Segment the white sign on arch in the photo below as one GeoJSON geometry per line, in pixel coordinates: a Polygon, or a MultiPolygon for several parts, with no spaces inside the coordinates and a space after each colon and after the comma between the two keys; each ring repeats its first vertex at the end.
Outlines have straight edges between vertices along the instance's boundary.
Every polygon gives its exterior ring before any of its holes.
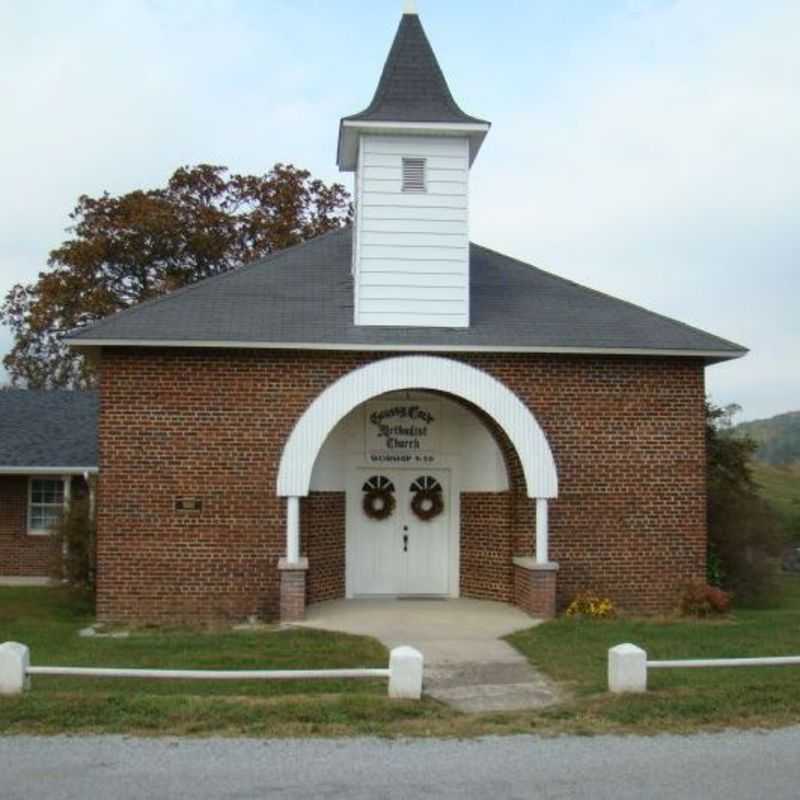
{"type": "Polygon", "coordinates": [[[530,410],[518,397],[499,381],[483,371],[457,360],[432,356],[407,356],[379,360],[354,370],[327,387],[312,403],[296,424],[283,450],[276,487],[278,496],[299,497],[308,495],[313,467],[320,449],[336,424],[354,408],[383,394],[411,389],[441,392],[463,399],[481,409],[501,427],[517,452],[525,477],[528,496],[539,499],[558,497],[558,480],[554,460],[546,437],[530,410]]]}
{"type": "Polygon", "coordinates": [[[434,400],[374,400],[366,404],[365,419],[365,455],[367,463],[376,465],[419,466],[435,464],[440,458],[442,421],[441,416],[441,402],[434,400]]]}

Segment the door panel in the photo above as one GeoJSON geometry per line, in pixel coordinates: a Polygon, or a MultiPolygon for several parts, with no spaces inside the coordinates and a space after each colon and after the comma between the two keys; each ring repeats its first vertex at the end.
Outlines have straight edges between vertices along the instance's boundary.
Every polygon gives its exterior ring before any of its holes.
{"type": "Polygon", "coordinates": [[[350,590],[353,595],[444,595],[448,594],[450,505],[449,472],[442,470],[384,470],[373,468],[356,470],[348,492],[347,522],[350,545],[348,556],[352,561],[350,575],[352,584],[350,590]],[[396,504],[393,514],[383,521],[367,517],[362,507],[365,489],[379,477],[391,481],[396,504]],[[424,477],[441,487],[444,508],[441,514],[429,521],[421,521],[410,508],[417,480],[424,477]]]}
{"type": "Polygon", "coordinates": [[[448,489],[447,473],[436,471],[427,471],[423,473],[407,472],[404,481],[404,526],[408,527],[407,535],[409,536],[404,583],[404,594],[446,594],[448,590],[449,541],[450,495],[448,489]],[[432,479],[433,484],[440,488],[444,505],[442,512],[433,519],[426,521],[420,520],[411,509],[411,503],[421,478],[432,479]]]}
{"type": "Polygon", "coordinates": [[[380,520],[367,517],[363,509],[364,489],[378,478],[389,478],[397,500],[395,475],[391,471],[371,470],[357,470],[355,481],[348,493],[348,525],[352,525],[353,593],[365,595],[396,595],[402,592],[402,578],[403,564],[400,552],[402,548],[402,537],[398,520],[399,502],[395,507],[394,513],[386,519],[380,520]]]}

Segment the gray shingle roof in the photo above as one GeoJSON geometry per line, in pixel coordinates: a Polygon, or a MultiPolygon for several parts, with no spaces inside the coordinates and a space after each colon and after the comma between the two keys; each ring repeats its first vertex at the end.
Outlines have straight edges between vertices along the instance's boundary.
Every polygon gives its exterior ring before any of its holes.
{"type": "Polygon", "coordinates": [[[419,18],[416,14],[404,14],[402,18],[372,102],[364,111],[345,118],[348,121],[451,123],[487,123],[463,112],[453,98],[442,71],[419,18]]]}
{"type": "Polygon", "coordinates": [[[12,389],[0,391],[0,469],[21,468],[62,468],[97,467],[97,451],[98,397],[96,392],[74,391],[37,391],[12,389]]]}
{"type": "Polygon", "coordinates": [[[746,352],[741,346],[668,318],[579,285],[483,247],[471,244],[471,323],[469,329],[354,326],[353,319],[353,282],[351,274],[352,228],[344,228],[283,251],[232,272],[206,280],[109,317],[73,334],[71,341],[78,345],[147,343],[294,346],[385,349],[479,349],[655,351],[695,353],[710,361],[739,356],[746,352]]]}

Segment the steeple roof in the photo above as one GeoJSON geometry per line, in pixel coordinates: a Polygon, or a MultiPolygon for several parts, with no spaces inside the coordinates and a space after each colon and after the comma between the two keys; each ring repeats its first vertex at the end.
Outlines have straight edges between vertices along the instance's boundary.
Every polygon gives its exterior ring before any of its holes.
{"type": "Polygon", "coordinates": [[[484,121],[463,112],[454,99],[418,15],[414,13],[405,13],[402,18],[372,102],[364,111],[345,118],[349,121],[362,121],[488,124],[484,121]]]}

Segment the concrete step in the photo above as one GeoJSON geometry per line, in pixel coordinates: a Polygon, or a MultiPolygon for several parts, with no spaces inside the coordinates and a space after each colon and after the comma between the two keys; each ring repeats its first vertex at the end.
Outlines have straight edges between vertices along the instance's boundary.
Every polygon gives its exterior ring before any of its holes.
{"type": "Polygon", "coordinates": [[[426,693],[460,711],[468,713],[475,713],[493,711],[508,711],[547,707],[556,704],[562,700],[558,692],[551,686],[540,683],[529,683],[482,684],[448,688],[433,688],[426,693]]]}
{"type": "Polygon", "coordinates": [[[514,661],[472,661],[457,663],[435,664],[425,668],[423,685],[425,693],[461,711],[471,713],[491,711],[506,711],[546,707],[562,701],[563,697],[555,684],[533,668],[525,658],[518,654],[514,661]]]}
{"type": "Polygon", "coordinates": [[[450,665],[433,665],[425,670],[425,677],[426,685],[444,689],[465,686],[519,684],[535,681],[537,677],[535,672],[525,658],[519,657],[513,661],[496,662],[489,661],[454,663],[450,665]]]}

